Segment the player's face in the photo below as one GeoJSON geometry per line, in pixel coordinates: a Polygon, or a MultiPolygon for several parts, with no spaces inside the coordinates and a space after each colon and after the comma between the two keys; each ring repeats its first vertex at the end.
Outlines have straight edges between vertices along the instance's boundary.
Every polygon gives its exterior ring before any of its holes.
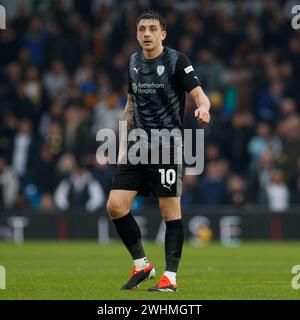
{"type": "Polygon", "coordinates": [[[151,51],[161,45],[166,36],[166,31],[163,31],[158,20],[144,19],[145,20],[141,20],[137,26],[137,39],[139,43],[144,50],[151,51]]]}

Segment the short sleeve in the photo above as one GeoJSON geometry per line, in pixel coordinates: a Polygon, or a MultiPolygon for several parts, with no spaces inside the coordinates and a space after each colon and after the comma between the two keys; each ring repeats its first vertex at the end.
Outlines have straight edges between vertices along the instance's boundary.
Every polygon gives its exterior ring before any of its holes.
{"type": "Polygon", "coordinates": [[[195,73],[194,69],[191,63],[191,62],[187,56],[181,53],[180,54],[176,62],[175,75],[175,81],[188,93],[196,87],[201,85],[200,84],[198,78],[195,73]]]}

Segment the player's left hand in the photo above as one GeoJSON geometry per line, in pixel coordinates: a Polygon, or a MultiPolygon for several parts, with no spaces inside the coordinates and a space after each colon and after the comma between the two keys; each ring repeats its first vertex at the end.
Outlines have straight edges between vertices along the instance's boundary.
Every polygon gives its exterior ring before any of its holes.
{"type": "Polygon", "coordinates": [[[194,113],[195,118],[201,123],[201,122],[205,123],[209,123],[210,121],[210,115],[208,110],[206,110],[208,109],[204,107],[200,107],[196,109],[194,113]]]}

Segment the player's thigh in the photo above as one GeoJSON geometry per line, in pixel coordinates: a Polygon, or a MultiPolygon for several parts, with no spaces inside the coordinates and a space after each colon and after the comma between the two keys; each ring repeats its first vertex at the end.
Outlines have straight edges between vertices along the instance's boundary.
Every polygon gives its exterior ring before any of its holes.
{"type": "Polygon", "coordinates": [[[117,166],[112,179],[112,183],[111,190],[107,203],[107,210],[112,219],[121,217],[127,214],[131,207],[132,202],[137,193],[140,189],[142,184],[142,179],[141,174],[139,166],[128,164],[126,165],[119,165],[117,166]]]}
{"type": "Polygon", "coordinates": [[[141,170],[139,165],[136,165],[126,164],[124,165],[119,165],[117,166],[113,176],[112,181],[111,190],[117,190],[134,191],[138,191],[140,190],[143,183],[143,179],[141,170]]]}
{"type": "Polygon", "coordinates": [[[180,201],[181,197],[159,197],[159,207],[161,211],[162,216],[165,222],[166,221],[170,221],[174,220],[181,219],[182,215],[181,214],[181,210],[180,201]]]}
{"type": "Polygon", "coordinates": [[[119,218],[126,215],[129,211],[131,207],[133,200],[137,193],[137,191],[133,190],[121,190],[113,189],[115,190],[111,190],[108,198],[107,205],[107,210],[109,214],[112,219],[119,218]]]}

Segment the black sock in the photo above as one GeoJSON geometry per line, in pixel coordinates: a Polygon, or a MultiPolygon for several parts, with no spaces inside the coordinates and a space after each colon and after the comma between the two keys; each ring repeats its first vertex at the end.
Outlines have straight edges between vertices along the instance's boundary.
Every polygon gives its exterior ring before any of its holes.
{"type": "Polygon", "coordinates": [[[133,259],[139,259],[145,257],[143,246],[141,242],[141,232],[139,226],[130,211],[129,213],[121,218],[112,220],[121,239],[130,253],[133,259]]]}
{"type": "Polygon", "coordinates": [[[177,272],[177,271],[181,256],[184,237],[182,219],[177,219],[179,220],[167,221],[166,223],[165,246],[166,271],[177,272]]]}

